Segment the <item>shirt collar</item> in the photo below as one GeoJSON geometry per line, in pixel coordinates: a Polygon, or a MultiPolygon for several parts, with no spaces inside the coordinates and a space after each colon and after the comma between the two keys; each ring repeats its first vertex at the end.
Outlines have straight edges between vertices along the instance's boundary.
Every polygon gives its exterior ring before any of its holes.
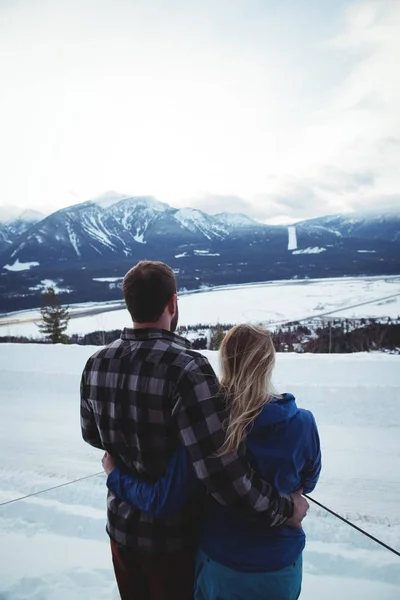
{"type": "Polygon", "coordinates": [[[163,339],[179,345],[185,348],[191,349],[191,342],[185,338],[170,331],[159,328],[140,328],[136,329],[132,328],[124,328],[121,337],[122,340],[131,341],[138,341],[158,339],[163,339]]]}

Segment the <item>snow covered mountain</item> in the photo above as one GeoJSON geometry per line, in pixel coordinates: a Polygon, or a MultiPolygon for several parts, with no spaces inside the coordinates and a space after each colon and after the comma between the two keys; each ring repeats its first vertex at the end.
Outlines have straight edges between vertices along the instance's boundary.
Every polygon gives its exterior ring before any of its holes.
{"type": "Polygon", "coordinates": [[[385,213],[375,211],[361,212],[357,213],[332,215],[301,222],[297,224],[297,230],[307,232],[312,228],[315,234],[319,230],[321,235],[332,234],[339,237],[350,238],[358,238],[368,240],[384,240],[388,242],[400,242],[400,210],[396,211],[392,210],[385,213]]]}
{"type": "Polygon", "coordinates": [[[9,247],[23,234],[33,225],[43,219],[44,215],[38,211],[32,210],[27,210],[21,211],[12,207],[0,207],[0,253],[4,252],[9,247]]]}
{"type": "Polygon", "coordinates": [[[188,289],[231,283],[241,283],[292,278],[395,274],[400,273],[400,213],[349,215],[338,215],[305,221],[289,227],[268,225],[258,222],[243,214],[223,213],[212,215],[190,208],[177,209],[150,196],[131,196],[108,192],[101,197],[60,210],[40,220],[40,215],[29,215],[0,225],[4,251],[0,255],[0,312],[39,305],[43,281],[54,281],[59,288],[68,291],[68,303],[121,298],[117,283],[129,267],[141,258],[163,260],[175,269],[181,287],[188,289]]]}
{"type": "Polygon", "coordinates": [[[231,213],[226,212],[222,213],[217,213],[215,216],[219,221],[227,227],[230,227],[236,229],[251,229],[263,227],[263,224],[258,222],[246,215],[242,213],[231,213]]]}
{"type": "Polygon", "coordinates": [[[176,209],[151,197],[131,197],[110,193],[97,199],[63,209],[47,217],[29,229],[3,257],[3,264],[10,264],[18,260],[20,263],[35,261],[42,265],[56,261],[91,261],[99,258],[110,259],[120,256],[135,256],[143,251],[143,245],[159,248],[169,244],[174,246],[226,240],[228,238],[239,237],[250,232],[269,231],[273,228],[256,222],[242,215],[230,215],[224,214],[213,216],[196,209],[186,208],[176,209]]]}

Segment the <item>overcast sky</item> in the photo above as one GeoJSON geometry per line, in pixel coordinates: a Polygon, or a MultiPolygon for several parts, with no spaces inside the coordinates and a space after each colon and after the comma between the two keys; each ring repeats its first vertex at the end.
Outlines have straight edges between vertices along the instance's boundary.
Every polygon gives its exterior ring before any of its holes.
{"type": "Polygon", "coordinates": [[[400,0],[145,0],[0,0],[0,205],[61,208],[111,190],[127,193],[152,195],[175,206],[196,206],[213,213],[222,210],[242,211],[265,221],[284,222],[338,212],[400,206],[400,0]]]}

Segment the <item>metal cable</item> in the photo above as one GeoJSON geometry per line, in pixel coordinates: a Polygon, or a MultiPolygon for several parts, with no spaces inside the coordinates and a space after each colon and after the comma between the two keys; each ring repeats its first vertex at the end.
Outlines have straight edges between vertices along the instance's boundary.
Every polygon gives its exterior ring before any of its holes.
{"type": "MultiPolygon", "coordinates": [[[[306,498],[337,518],[356,530],[360,533],[372,540],[391,552],[400,557],[400,552],[391,547],[377,538],[373,536],[363,529],[359,527],[350,521],[324,505],[307,494],[303,494],[306,498]]],[[[4,502],[0,503],[0,507],[7,505],[32,497],[57,489],[103,474],[104,470],[100,472],[85,476],[65,483],[32,493],[4,502]]]]}
{"type": "Polygon", "coordinates": [[[97,473],[85,476],[68,482],[35,492],[4,502],[0,503],[0,507],[14,503],[28,498],[42,494],[46,492],[64,487],[78,482],[104,473],[103,471],[97,473]]]}
{"type": "Polygon", "coordinates": [[[334,511],[325,506],[313,498],[306,494],[304,494],[305,497],[326,511],[342,521],[373,541],[379,544],[396,555],[400,557],[400,552],[389,546],[380,540],[354,524],[334,511]]]}

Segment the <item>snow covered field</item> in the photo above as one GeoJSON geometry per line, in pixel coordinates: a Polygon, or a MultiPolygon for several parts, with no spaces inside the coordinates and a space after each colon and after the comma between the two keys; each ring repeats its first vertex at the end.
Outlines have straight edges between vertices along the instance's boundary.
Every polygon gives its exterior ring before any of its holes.
{"type": "MultiPolygon", "coordinates": [[[[323,453],[323,475],[314,496],[400,551],[400,518],[398,505],[400,494],[400,360],[398,356],[360,354],[335,356],[282,354],[278,356],[275,383],[280,391],[293,391],[300,405],[313,411],[319,424],[323,453]]],[[[0,344],[0,434],[2,459],[0,469],[0,502],[100,471],[101,452],[87,446],[80,438],[79,411],[79,379],[85,360],[97,349],[92,347],[18,345],[0,344]]],[[[105,492],[104,475],[100,476],[0,508],[0,600],[92,600],[118,599],[105,531],[105,492]]],[[[304,590],[301,599],[344,600],[394,600],[399,598],[400,574],[400,559],[312,505],[305,523],[308,541],[304,562],[304,590]]],[[[213,364],[217,367],[217,353],[206,352],[213,364]]]]}
{"type": "MultiPolygon", "coordinates": [[[[204,314],[208,324],[225,323],[253,322],[276,323],[323,315],[329,315],[343,317],[390,317],[395,318],[400,316],[400,276],[370,278],[343,278],[311,280],[293,280],[235,286],[227,286],[180,296],[180,325],[195,325],[204,320],[204,314]]],[[[89,316],[81,316],[70,320],[68,334],[84,334],[99,330],[108,330],[121,329],[130,324],[130,317],[125,309],[109,311],[110,304],[103,305],[105,312],[89,316]]],[[[38,337],[38,329],[34,322],[27,319],[41,319],[37,311],[33,311],[0,318],[0,335],[21,335],[38,337]],[[17,321],[20,317],[21,321],[7,324],[7,320],[17,321]]],[[[87,309],[93,311],[94,305],[89,305],[87,309]]],[[[98,305],[101,312],[102,305],[98,305]]]]}

